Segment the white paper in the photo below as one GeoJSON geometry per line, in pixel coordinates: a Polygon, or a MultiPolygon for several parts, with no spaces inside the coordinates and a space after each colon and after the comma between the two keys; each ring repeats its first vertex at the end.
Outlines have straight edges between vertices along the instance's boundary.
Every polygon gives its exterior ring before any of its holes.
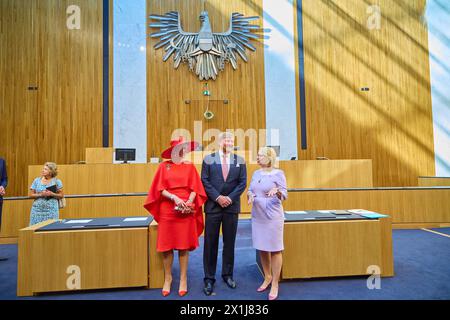
{"type": "Polygon", "coordinates": [[[309,212],[303,211],[285,211],[286,214],[306,214],[309,212]]]}
{"type": "Polygon", "coordinates": [[[331,213],[331,210],[318,210],[318,212],[323,213],[331,213]]]}
{"type": "Polygon", "coordinates": [[[69,224],[83,224],[88,223],[92,221],[92,219],[88,220],[70,220],[64,223],[69,224]]]}
{"type": "Polygon", "coordinates": [[[375,213],[375,212],[362,209],[353,209],[349,210],[346,210],[352,213],[360,214],[367,213],[375,213]]]}
{"type": "Polygon", "coordinates": [[[126,218],[122,221],[125,222],[140,221],[145,221],[149,218],[147,217],[138,217],[134,218],[126,218]]]}

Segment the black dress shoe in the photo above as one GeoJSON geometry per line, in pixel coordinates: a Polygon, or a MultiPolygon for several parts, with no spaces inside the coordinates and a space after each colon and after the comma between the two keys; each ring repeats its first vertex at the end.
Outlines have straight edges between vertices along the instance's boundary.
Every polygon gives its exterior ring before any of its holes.
{"type": "Polygon", "coordinates": [[[233,289],[236,288],[236,283],[233,279],[232,277],[225,277],[223,278],[224,282],[228,285],[227,286],[233,289]]]}
{"type": "Polygon", "coordinates": [[[205,294],[205,295],[210,296],[213,292],[213,284],[210,282],[206,282],[203,290],[205,294]]]}
{"type": "Polygon", "coordinates": [[[8,259],[9,258],[0,257],[0,261],[7,261],[8,259]]]}

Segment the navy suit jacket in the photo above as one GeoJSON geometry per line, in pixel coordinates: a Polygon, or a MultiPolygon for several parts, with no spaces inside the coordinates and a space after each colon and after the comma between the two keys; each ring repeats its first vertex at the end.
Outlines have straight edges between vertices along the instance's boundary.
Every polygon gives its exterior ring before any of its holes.
{"type": "Polygon", "coordinates": [[[232,161],[226,181],[224,181],[219,153],[217,152],[205,157],[202,164],[201,179],[206,192],[208,196],[208,199],[204,208],[205,213],[215,213],[219,212],[236,213],[240,213],[240,197],[246,188],[247,178],[246,166],[243,158],[235,154],[231,154],[232,161]],[[215,201],[220,195],[227,196],[232,200],[232,204],[224,209],[215,201]]]}
{"type": "MultiPolygon", "coordinates": [[[[7,178],[6,163],[4,159],[0,158],[0,185],[4,187],[5,189],[7,186],[8,181],[7,178]]],[[[2,197],[0,195],[0,201],[2,201],[2,197]]]]}

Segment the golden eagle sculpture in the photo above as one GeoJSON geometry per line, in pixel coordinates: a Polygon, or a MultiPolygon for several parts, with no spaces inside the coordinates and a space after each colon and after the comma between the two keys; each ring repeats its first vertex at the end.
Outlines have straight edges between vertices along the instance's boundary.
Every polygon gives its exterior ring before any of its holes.
{"type": "Polygon", "coordinates": [[[174,10],[162,15],[151,14],[149,19],[158,20],[149,24],[150,28],[160,28],[158,32],[151,33],[149,37],[156,38],[160,38],[158,43],[153,46],[156,49],[164,48],[165,53],[163,57],[163,61],[167,61],[173,54],[174,68],[177,69],[181,62],[188,64],[190,70],[196,74],[200,80],[216,79],[220,71],[224,71],[225,63],[230,63],[235,71],[238,65],[238,56],[247,63],[248,59],[246,52],[247,48],[253,51],[257,49],[249,42],[260,37],[252,32],[260,30],[260,26],[250,24],[250,21],[259,20],[258,16],[245,17],[239,13],[232,13],[230,20],[230,26],[227,32],[217,33],[212,32],[208,12],[203,10],[200,15],[201,27],[199,33],[186,32],[181,28],[180,14],[174,10]]]}

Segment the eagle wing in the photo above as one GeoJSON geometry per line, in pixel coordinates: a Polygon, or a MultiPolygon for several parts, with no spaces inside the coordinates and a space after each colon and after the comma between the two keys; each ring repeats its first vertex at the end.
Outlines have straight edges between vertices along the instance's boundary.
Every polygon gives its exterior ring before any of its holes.
{"type": "Polygon", "coordinates": [[[167,61],[174,53],[174,67],[177,68],[181,62],[186,60],[189,56],[188,54],[193,51],[198,45],[198,33],[185,32],[182,28],[179,13],[174,11],[171,11],[162,15],[158,15],[154,14],[150,15],[150,19],[156,20],[158,22],[153,22],[148,25],[152,28],[159,28],[159,31],[150,34],[150,37],[155,38],[159,38],[160,41],[154,45],[154,49],[164,48],[165,53],[163,57],[163,61],[167,61]]]}
{"type": "Polygon", "coordinates": [[[237,56],[240,56],[246,63],[248,60],[246,53],[246,47],[252,51],[257,50],[250,42],[251,38],[255,40],[260,37],[252,32],[258,30],[260,30],[260,26],[250,24],[251,21],[258,20],[258,16],[245,17],[243,14],[237,13],[232,13],[230,20],[230,26],[227,32],[219,33],[213,33],[213,44],[217,51],[221,52],[221,54],[223,61],[218,61],[222,71],[224,62],[230,62],[234,70],[237,69],[237,56]]]}

